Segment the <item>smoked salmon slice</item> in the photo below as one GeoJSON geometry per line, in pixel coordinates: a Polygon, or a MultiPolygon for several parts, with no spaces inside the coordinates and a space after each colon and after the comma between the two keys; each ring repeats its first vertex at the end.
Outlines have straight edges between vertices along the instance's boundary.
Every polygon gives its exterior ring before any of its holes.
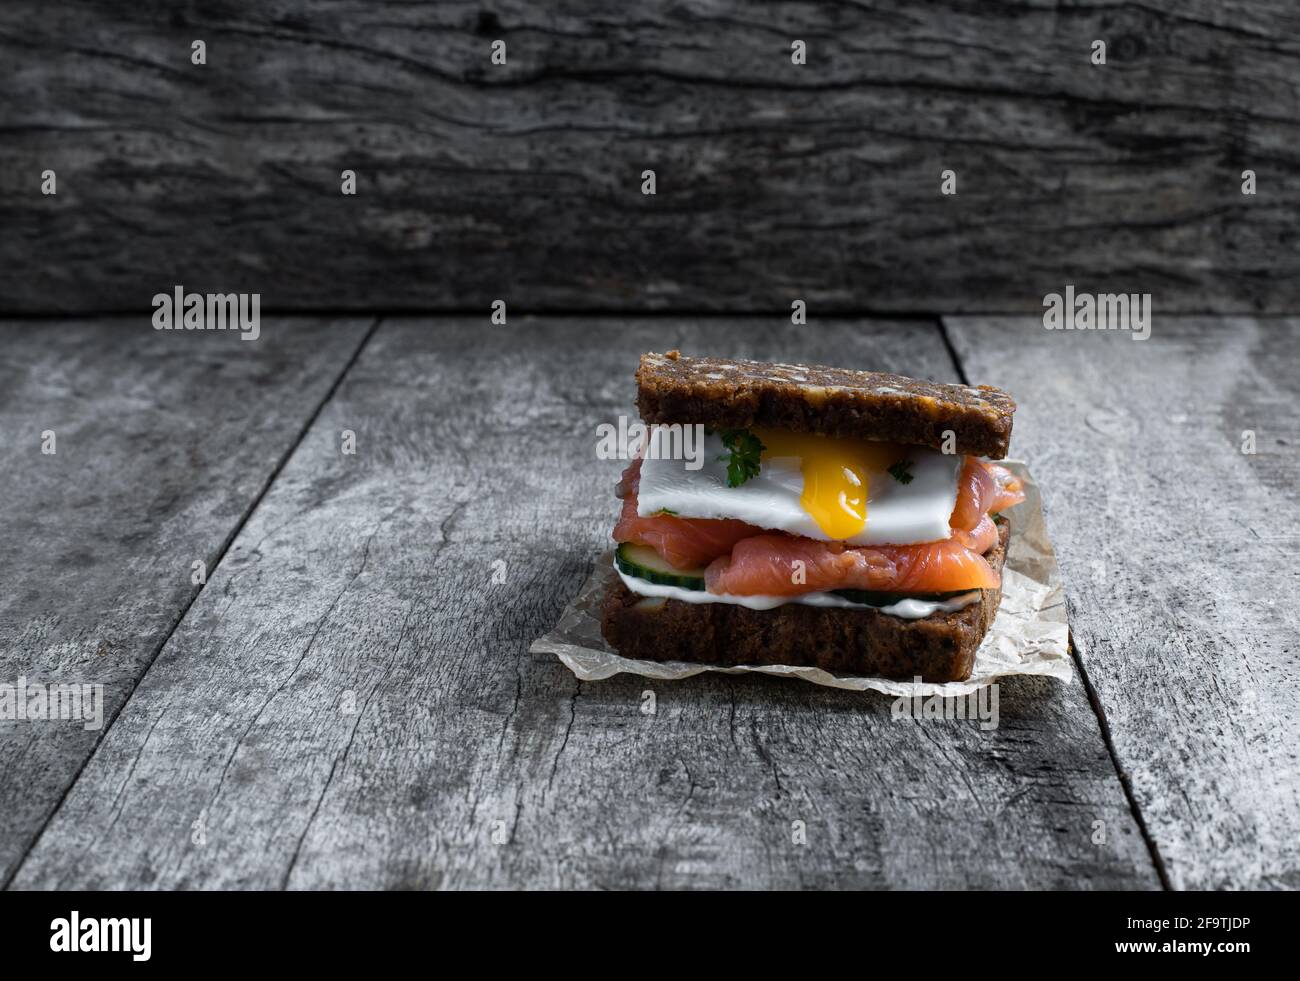
{"type": "Polygon", "coordinates": [[[642,517],[636,513],[641,460],[634,460],[620,479],[616,492],[623,501],[622,513],[613,533],[615,541],[647,545],[678,570],[706,566],[706,587],[710,592],[743,595],[787,595],[844,588],[894,592],[940,592],[997,587],[1000,578],[983,556],[998,540],[998,529],[989,514],[1025,500],[1021,481],[1005,468],[967,456],[959,476],[957,500],[950,521],[952,538],[938,542],[895,546],[851,546],[769,531],[739,520],[686,518],[665,514],[642,517]]]}
{"type": "Polygon", "coordinates": [[[983,555],[998,542],[998,529],[989,515],[985,514],[981,518],[975,528],[969,531],[954,528],[952,532],[953,538],[965,547],[978,554],[983,555]]]}
{"type": "Polygon", "coordinates": [[[637,514],[637,493],[641,460],[637,459],[628,467],[618,485],[618,493],[623,499],[622,513],[613,533],[614,541],[648,545],[677,569],[687,569],[705,566],[718,556],[727,554],[740,539],[763,533],[762,529],[742,521],[729,519],[693,519],[664,514],[642,517],[637,514]]]}
{"type": "Polygon", "coordinates": [[[1002,466],[985,462],[973,457],[967,457],[958,478],[958,495],[950,521],[951,528],[970,531],[975,528],[984,516],[1022,502],[1024,498],[1022,482],[1015,475],[1002,466]]]}
{"type": "Polygon", "coordinates": [[[979,459],[967,456],[958,478],[958,492],[955,506],[950,519],[950,526],[955,529],[970,530],[975,528],[982,516],[986,514],[998,487],[997,479],[979,459]]]}
{"type": "Polygon", "coordinates": [[[989,513],[994,513],[1023,502],[1025,498],[1022,480],[1004,467],[991,463],[984,463],[985,467],[993,477],[997,486],[987,509],[989,513]]]}
{"type": "Polygon", "coordinates": [[[706,568],[705,579],[709,593],[782,596],[844,588],[904,593],[942,592],[997,587],[1000,578],[982,555],[977,554],[954,539],[920,545],[847,547],[836,542],[823,542],[787,535],[759,535],[738,541],[729,555],[717,558],[706,568]]]}

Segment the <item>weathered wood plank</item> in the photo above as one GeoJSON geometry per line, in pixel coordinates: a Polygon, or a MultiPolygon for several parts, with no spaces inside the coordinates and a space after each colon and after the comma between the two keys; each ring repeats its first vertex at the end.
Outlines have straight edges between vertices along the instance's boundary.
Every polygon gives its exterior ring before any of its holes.
{"type": "Polygon", "coordinates": [[[1118,758],[1173,885],[1182,888],[1300,888],[1300,701],[1294,681],[1300,662],[1300,612],[1296,605],[1300,548],[1300,360],[1300,322],[1293,320],[1197,320],[1162,318],[1144,343],[1117,332],[1047,332],[1036,319],[957,319],[949,322],[956,349],[971,377],[1009,388],[1020,400],[1015,443],[1041,479],[1068,592],[1074,640],[1109,724],[1118,758]],[[1244,431],[1255,432],[1257,453],[1242,453],[1244,431]]]}
{"type": "Polygon", "coordinates": [[[247,524],[20,871],[19,886],[273,887],[662,886],[1157,886],[1155,874],[1081,686],[1010,682],[1001,688],[1000,728],[986,733],[968,723],[891,721],[889,700],[759,677],[707,678],[653,686],[638,677],[581,685],[553,658],[527,656],[527,644],[552,624],[605,544],[617,510],[611,490],[621,465],[595,459],[596,425],[632,411],[632,373],[641,350],[672,347],[737,356],[807,358],[951,379],[954,370],[935,324],[823,321],[798,329],[779,319],[579,322],[524,318],[494,329],[483,320],[385,322],[247,524]],[[342,430],[357,432],[357,455],[340,454],[342,430]],[[806,822],[808,846],[792,845],[793,821],[806,822]],[[655,688],[658,713],[642,714],[642,692],[655,688]],[[496,562],[504,562],[505,584],[491,584],[496,562]],[[1105,844],[1093,844],[1096,821],[1105,824],[1105,844]]]}
{"type": "MultiPolygon", "coordinates": [[[[0,500],[5,522],[0,542],[0,683],[103,685],[101,728],[85,729],[82,720],[15,718],[12,705],[0,723],[0,880],[5,883],[199,588],[192,583],[193,561],[213,564],[366,335],[367,321],[263,319],[260,340],[244,342],[236,332],[155,333],[142,316],[126,321],[0,322],[0,500]],[[53,431],[53,454],[42,454],[44,432],[53,431]]],[[[82,710],[94,715],[94,691],[82,710]]]]}
{"type": "Polygon", "coordinates": [[[1068,281],[1083,289],[1153,292],[1162,311],[1281,311],[1300,307],[1300,73],[1300,10],[1285,0],[1198,0],[1174,4],[742,3],[735,0],[547,5],[511,0],[489,4],[361,4],[322,0],[193,8],[159,0],[69,3],[11,0],[0,6],[0,228],[0,300],[10,311],[143,309],[156,289],[179,282],[198,289],[261,290],[272,307],[307,309],[482,308],[502,297],[517,308],[779,310],[800,296],[822,311],[1029,311],[1068,281]],[[1108,40],[1107,65],[1090,64],[1092,40],[1108,40]],[[57,171],[59,195],[40,194],[41,172],[57,171]],[[190,64],[192,39],[207,41],[207,65],[190,64]],[[357,196],[340,194],[342,170],[357,172],[357,196]],[[490,64],[492,40],[507,41],[507,65],[490,64]],[[1257,171],[1258,196],[1240,193],[1244,169],[1257,171]],[[808,64],[791,64],[792,40],[808,42],[808,64]],[[657,171],[657,196],[640,193],[643,170],[657,171]],[[957,195],[940,194],[941,172],[956,171],[957,195]]]}

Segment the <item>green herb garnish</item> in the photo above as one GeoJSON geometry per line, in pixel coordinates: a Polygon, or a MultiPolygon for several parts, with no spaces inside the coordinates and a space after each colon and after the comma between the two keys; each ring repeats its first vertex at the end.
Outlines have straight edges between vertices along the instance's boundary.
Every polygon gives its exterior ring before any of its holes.
{"type": "Polygon", "coordinates": [[[669,508],[662,508],[658,510],[657,514],[662,515],[676,516],[679,513],[674,510],[669,508]]]}
{"type": "Polygon", "coordinates": [[[727,485],[734,488],[739,486],[758,474],[760,469],[760,456],[765,447],[758,437],[746,429],[722,430],[721,437],[723,444],[730,452],[717,458],[721,460],[727,460],[727,485]]]}
{"type": "Polygon", "coordinates": [[[908,460],[902,460],[890,466],[888,471],[896,480],[905,485],[911,482],[915,478],[909,469],[912,465],[912,461],[908,460]]]}

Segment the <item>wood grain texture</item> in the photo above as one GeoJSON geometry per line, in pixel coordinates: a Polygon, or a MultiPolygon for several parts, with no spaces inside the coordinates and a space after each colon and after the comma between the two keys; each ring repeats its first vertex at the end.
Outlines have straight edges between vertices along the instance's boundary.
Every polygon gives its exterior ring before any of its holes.
{"type": "Polygon", "coordinates": [[[1032,311],[1049,290],[1152,292],[1163,311],[1287,311],[1300,305],[1300,46],[1300,11],[1287,0],[1203,0],[1145,3],[744,3],[739,0],[427,3],[286,0],[257,4],[11,0],[0,6],[0,299],[8,311],[141,310],[166,286],[263,292],[268,309],[483,308],[502,297],[516,309],[781,310],[800,297],[820,311],[1032,311]],[[39,193],[44,168],[58,172],[58,196],[39,193]],[[1089,63],[1093,39],[1109,42],[1106,66],[1089,63]],[[489,64],[492,40],[507,41],[507,65],[489,64]],[[207,41],[207,65],[190,64],[192,39],[207,41]],[[357,196],[340,195],[342,170],[357,172],[357,196]],[[1258,196],[1241,194],[1242,170],[1257,171],[1258,196]],[[808,42],[808,64],[791,64],[792,40],[808,42]],[[640,193],[643,170],[657,171],[658,195],[640,193]],[[958,194],[940,194],[941,172],[956,171],[958,194]]]}
{"type": "Polygon", "coordinates": [[[956,349],[971,379],[1007,387],[1018,399],[1015,453],[1029,461],[1042,486],[1070,603],[1073,637],[1112,732],[1116,753],[1173,886],[1180,888],[1296,888],[1300,886],[1300,707],[1295,679],[1300,666],[1300,611],[1296,603],[1300,549],[1300,388],[1296,368],[1300,321],[1156,319],[1149,341],[1137,342],[1121,332],[1046,332],[1038,320],[949,320],[956,349]],[[1255,432],[1256,454],[1242,453],[1245,430],[1255,432]]]}
{"type": "Polygon", "coordinates": [[[596,426],[632,411],[637,355],[655,347],[731,356],[814,360],[954,380],[954,370],[935,324],[820,321],[798,330],[777,319],[666,321],[517,319],[494,329],[483,319],[385,321],[258,507],[18,873],[21,887],[606,887],[777,886],[1157,888],[1157,878],[1081,687],[1017,678],[1001,686],[1000,727],[987,733],[967,722],[891,720],[891,700],[762,677],[703,677],[657,686],[635,677],[582,685],[551,656],[529,657],[527,644],[551,626],[609,538],[620,462],[596,460],[596,426]],[[343,429],[357,433],[356,456],[340,453],[343,429]],[[792,844],[794,821],[806,822],[807,845],[792,844]],[[647,688],[657,695],[656,714],[641,712],[647,688]]]}
{"type": "Polygon", "coordinates": [[[5,883],[199,588],[191,583],[193,561],[212,566],[374,321],[263,320],[260,340],[246,343],[237,333],[156,333],[142,316],[125,321],[0,322],[0,498],[5,523],[0,542],[0,683],[103,685],[103,729],[86,729],[80,720],[14,719],[12,706],[0,723],[0,881],[5,883]],[[54,432],[53,455],[41,453],[45,431],[54,432]]]}

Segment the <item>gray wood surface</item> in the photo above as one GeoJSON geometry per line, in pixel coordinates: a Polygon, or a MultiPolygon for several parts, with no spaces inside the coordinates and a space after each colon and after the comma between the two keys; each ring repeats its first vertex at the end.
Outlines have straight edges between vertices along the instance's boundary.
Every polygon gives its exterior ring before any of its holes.
{"type": "Polygon", "coordinates": [[[891,721],[889,699],[762,677],[707,677],[654,685],[639,677],[580,684],[554,658],[528,656],[528,642],[550,627],[609,538],[619,462],[595,459],[595,425],[632,411],[635,358],[649,348],[848,363],[952,380],[956,373],[936,324],[818,320],[799,330],[781,318],[678,321],[517,319],[494,329],[483,319],[384,321],[250,518],[19,871],[17,887],[228,887],[789,886],[1158,888],[1158,879],[1082,687],[1013,679],[1001,687],[1000,728],[986,733],[969,723],[891,721]],[[342,431],[356,432],[357,454],[341,453],[342,431]],[[792,843],[793,821],[806,822],[807,845],[792,843]],[[641,713],[645,690],[656,691],[657,713],[641,713]],[[504,562],[505,583],[492,585],[495,561],[504,562]],[[1096,821],[1105,824],[1105,843],[1093,844],[1096,821]]]}
{"type": "Polygon", "coordinates": [[[1119,332],[1047,332],[1036,319],[956,319],[946,323],[969,378],[1009,388],[1020,402],[1013,444],[1018,455],[1030,460],[1041,483],[1070,601],[1073,639],[1109,725],[1118,759],[1172,885],[1178,888],[1300,888],[1300,701],[1295,680],[1300,667],[1300,609],[1296,604],[1300,547],[1300,376],[1297,372],[1300,320],[1156,318],[1149,341],[1138,342],[1119,332]],[[1256,454],[1242,453],[1245,430],[1255,432],[1256,454]]]}
{"type": "Polygon", "coordinates": [[[0,12],[0,303],[7,312],[145,310],[152,294],[177,282],[199,290],[261,291],[268,309],[485,309],[498,297],[517,309],[781,311],[802,297],[817,311],[1030,311],[1067,282],[1094,292],[1153,292],[1162,311],[1293,311],[1300,303],[1300,76],[1296,71],[1300,10],[1289,0],[1160,0],[1150,3],[743,3],[738,0],[457,4],[287,0],[273,4],[178,5],[166,0],[5,0],[0,12]],[[42,170],[57,171],[58,196],[39,193],[42,170]],[[1109,42],[1106,66],[1089,63],[1093,39],[1109,42]],[[507,65],[489,64],[492,40],[507,41],[507,65]],[[343,169],[356,170],[357,196],[339,194],[343,169]],[[808,64],[791,65],[792,40],[808,42],[808,64]],[[639,193],[643,170],[657,171],[657,196],[639,193]],[[957,196],[940,194],[941,172],[957,172],[957,196]],[[190,64],[193,39],[206,40],[207,65],[190,64]],[[1244,169],[1258,173],[1258,195],[1241,195],[1244,169]]]}
{"type": "Polygon", "coordinates": [[[199,589],[190,582],[194,560],[211,567],[353,355],[373,321],[265,318],[258,342],[223,333],[156,333],[142,316],[131,320],[0,322],[0,495],[4,532],[0,537],[0,683],[103,685],[104,729],[87,729],[76,720],[0,720],[0,880],[5,883],[199,589]],[[54,454],[41,453],[43,431],[55,433],[54,454]]]}

